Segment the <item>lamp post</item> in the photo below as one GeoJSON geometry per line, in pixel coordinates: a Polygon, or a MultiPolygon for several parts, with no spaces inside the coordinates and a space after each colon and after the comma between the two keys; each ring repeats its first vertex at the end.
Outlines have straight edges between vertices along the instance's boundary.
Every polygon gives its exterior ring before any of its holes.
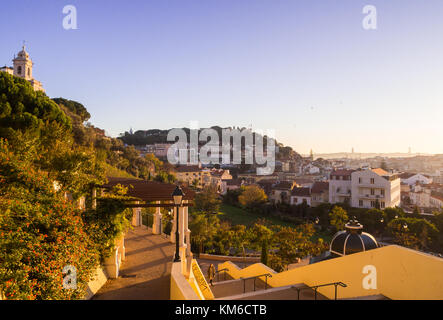
{"type": "Polygon", "coordinates": [[[176,250],[175,255],[174,262],[180,262],[179,247],[179,208],[181,205],[184,194],[181,188],[177,185],[175,189],[172,194],[174,204],[176,207],[176,231],[175,235],[176,245],[176,250]]]}

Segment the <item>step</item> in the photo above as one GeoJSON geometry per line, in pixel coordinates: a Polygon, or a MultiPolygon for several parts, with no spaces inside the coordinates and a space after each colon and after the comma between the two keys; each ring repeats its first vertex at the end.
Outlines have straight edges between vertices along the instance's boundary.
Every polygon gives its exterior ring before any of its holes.
{"type": "MultiPolygon", "coordinates": [[[[271,288],[266,290],[261,290],[244,294],[233,295],[231,296],[219,298],[219,300],[298,300],[297,290],[293,287],[306,288],[308,287],[304,284],[297,284],[295,285],[287,286],[275,288],[271,288]]],[[[315,294],[314,290],[310,289],[300,290],[300,295],[299,300],[315,300],[315,294]]],[[[317,293],[317,300],[328,300],[328,298],[318,292],[317,293]]]]}
{"type": "MultiPolygon", "coordinates": [[[[238,295],[251,292],[257,291],[264,290],[266,286],[266,283],[260,279],[257,278],[255,281],[255,289],[254,286],[254,279],[249,279],[245,280],[239,279],[223,281],[215,283],[211,288],[215,298],[221,298],[229,296],[238,295]]],[[[271,288],[268,285],[267,288],[271,288]]]]}

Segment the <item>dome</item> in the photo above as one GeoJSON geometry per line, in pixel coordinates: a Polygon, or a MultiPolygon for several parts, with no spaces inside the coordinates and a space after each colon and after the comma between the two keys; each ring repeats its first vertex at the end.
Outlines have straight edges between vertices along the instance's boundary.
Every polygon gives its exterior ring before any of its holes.
{"type": "Polygon", "coordinates": [[[29,54],[26,52],[25,47],[26,46],[23,46],[21,51],[19,53],[18,51],[17,58],[15,59],[20,60],[28,60],[29,58],[29,54]]]}
{"type": "Polygon", "coordinates": [[[363,226],[355,218],[349,221],[345,226],[346,230],[337,232],[334,236],[331,242],[330,247],[330,252],[335,255],[342,256],[369,250],[377,248],[378,244],[374,237],[370,234],[362,232],[363,226]]]}

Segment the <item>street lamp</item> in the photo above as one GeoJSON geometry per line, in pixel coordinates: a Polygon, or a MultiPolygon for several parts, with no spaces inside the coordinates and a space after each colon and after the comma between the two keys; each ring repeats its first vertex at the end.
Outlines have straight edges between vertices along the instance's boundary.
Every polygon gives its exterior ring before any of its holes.
{"type": "Polygon", "coordinates": [[[174,204],[176,207],[176,234],[175,232],[176,250],[175,255],[174,262],[180,262],[179,247],[179,207],[181,206],[184,194],[181,188],[177,185],[175,189],[172,194],[174,204]]]}

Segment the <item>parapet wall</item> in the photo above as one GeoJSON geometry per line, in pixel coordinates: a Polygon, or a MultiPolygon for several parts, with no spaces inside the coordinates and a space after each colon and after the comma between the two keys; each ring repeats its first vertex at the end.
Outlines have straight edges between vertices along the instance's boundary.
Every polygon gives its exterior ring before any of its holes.
{"type": "MultiPolygon", "coordinates": [[[[226,262],[218,266],[219,269],[228,268],[228,274],[235,279],[259,275],[266,273],[271,273],[272,277],[268,278],[268,284],[272,287],[278,287],[302,283],[311,286],[335,282],[342,282],[346,284],[346,288],[338,287],[338,298],[353,298],[381,294],[391,299],[413,299],[417,300],[428,299],[439,300],[443,299],[443,259],[399,246],[387,246],[381,248],[328,260],[278,273],[262,264],[255,264],[243,269],[230,262],[226,262]]],[[[334,299],[334,286],[317,289],[318,291],[329,298],[334,299]]]]}

